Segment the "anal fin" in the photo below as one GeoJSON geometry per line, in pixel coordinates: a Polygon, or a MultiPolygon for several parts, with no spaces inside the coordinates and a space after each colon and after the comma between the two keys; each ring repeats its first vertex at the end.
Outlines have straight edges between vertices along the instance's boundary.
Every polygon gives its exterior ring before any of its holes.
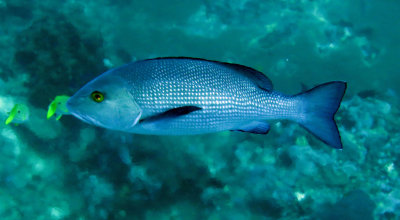
{"type": "Polygon", "coordinates": [[[231,130],[233,131],[237,131],[253,133],[258,134],[266,134],[268,133],[270,129],[270,125],[266,122],[262,121],[252,121],[252,122],[245,124],[240,127],[236,129],[231,130]]]}

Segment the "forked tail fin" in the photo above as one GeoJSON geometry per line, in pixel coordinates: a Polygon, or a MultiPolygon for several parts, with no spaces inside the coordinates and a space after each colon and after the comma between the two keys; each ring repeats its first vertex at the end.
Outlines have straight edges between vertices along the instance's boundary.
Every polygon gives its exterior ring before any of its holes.
{"type": "Polygon", "coordinates": [[[347,83],[340,81],[334,81],[319,85],[305,92],[301,93],[295,96],[300,100],[299,112],[300,116],[297,120],[297,122],[314,135],[328,145],[338,149],[343,149],[342,145],[340,135],[336,124],[334,120],[334,116],[338,109],[347,87],[347,83]]]}

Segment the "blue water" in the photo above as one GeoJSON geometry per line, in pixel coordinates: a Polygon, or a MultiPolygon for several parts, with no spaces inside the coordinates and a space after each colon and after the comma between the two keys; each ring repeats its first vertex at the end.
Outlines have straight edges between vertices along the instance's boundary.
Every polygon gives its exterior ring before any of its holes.
{"type": "Polygon", "coordinates": [[[294,0],[266,1],[256,0],[128,1],[124,0],[48,1],[0,0],[0,219],[398,219],[400,215],[400,183],[399,179],[400,151],[399,119],[400,49],[400,2],[375,0],[334,1],[330,0],[294,0]],[[348,89],[336,117],[343,143],[343,150],[335,150],[324,144],[296,124],[284,121],[271,123],[271,130],[268,135],[231,132],[191,136],[168,137],[127,134],[94,127],[66,114],[59,120],[45,118],[50,101],[59,95],[71,95],[90,80],[105,71],[131,61],[162,56],[188,56],[242,64],[262,71],[273,81],[275,89],[291,94],[331,80],[348,81],[348,89]],[[25,104],[29,109],[29,117],[21,122],[4,125],[14,104],[25,104]]]}

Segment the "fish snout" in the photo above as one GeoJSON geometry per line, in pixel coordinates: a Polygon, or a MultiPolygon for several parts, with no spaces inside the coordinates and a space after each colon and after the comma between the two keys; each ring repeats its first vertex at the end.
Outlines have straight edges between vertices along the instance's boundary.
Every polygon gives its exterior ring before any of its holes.
{"type": "Polygon", "coordinates": [[[75,97],[74,96],[70,98],[69,98],[67,102],[66,103],[66,107],[71,114],[73,114],[75,112],[76,108],[76,107],[78,104],[78,103],[75,97]]]}
{"type": "Polygon", "coordinates": [[[69,98],[67,102],[66,103],[66,107],[69,113],[78,118],[84,121],[86,121],[83,117],[85,108],[84,101],[82,97],[71,96],[73,97],[69,98]]]}

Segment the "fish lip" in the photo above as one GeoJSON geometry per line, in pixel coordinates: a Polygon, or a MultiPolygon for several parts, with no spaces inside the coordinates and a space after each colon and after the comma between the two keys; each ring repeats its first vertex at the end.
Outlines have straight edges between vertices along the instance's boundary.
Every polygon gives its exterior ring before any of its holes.
{"type": "Polygon", "coordinates": [[[79,112],[72,112],[71,114],[75,117],[88,124],[98,126],[104,126],[101,124],[98,123],[100,122],[95,123],[95,120],[91,117],[87,115],[83,114],[78,111],[79,112]]]}

